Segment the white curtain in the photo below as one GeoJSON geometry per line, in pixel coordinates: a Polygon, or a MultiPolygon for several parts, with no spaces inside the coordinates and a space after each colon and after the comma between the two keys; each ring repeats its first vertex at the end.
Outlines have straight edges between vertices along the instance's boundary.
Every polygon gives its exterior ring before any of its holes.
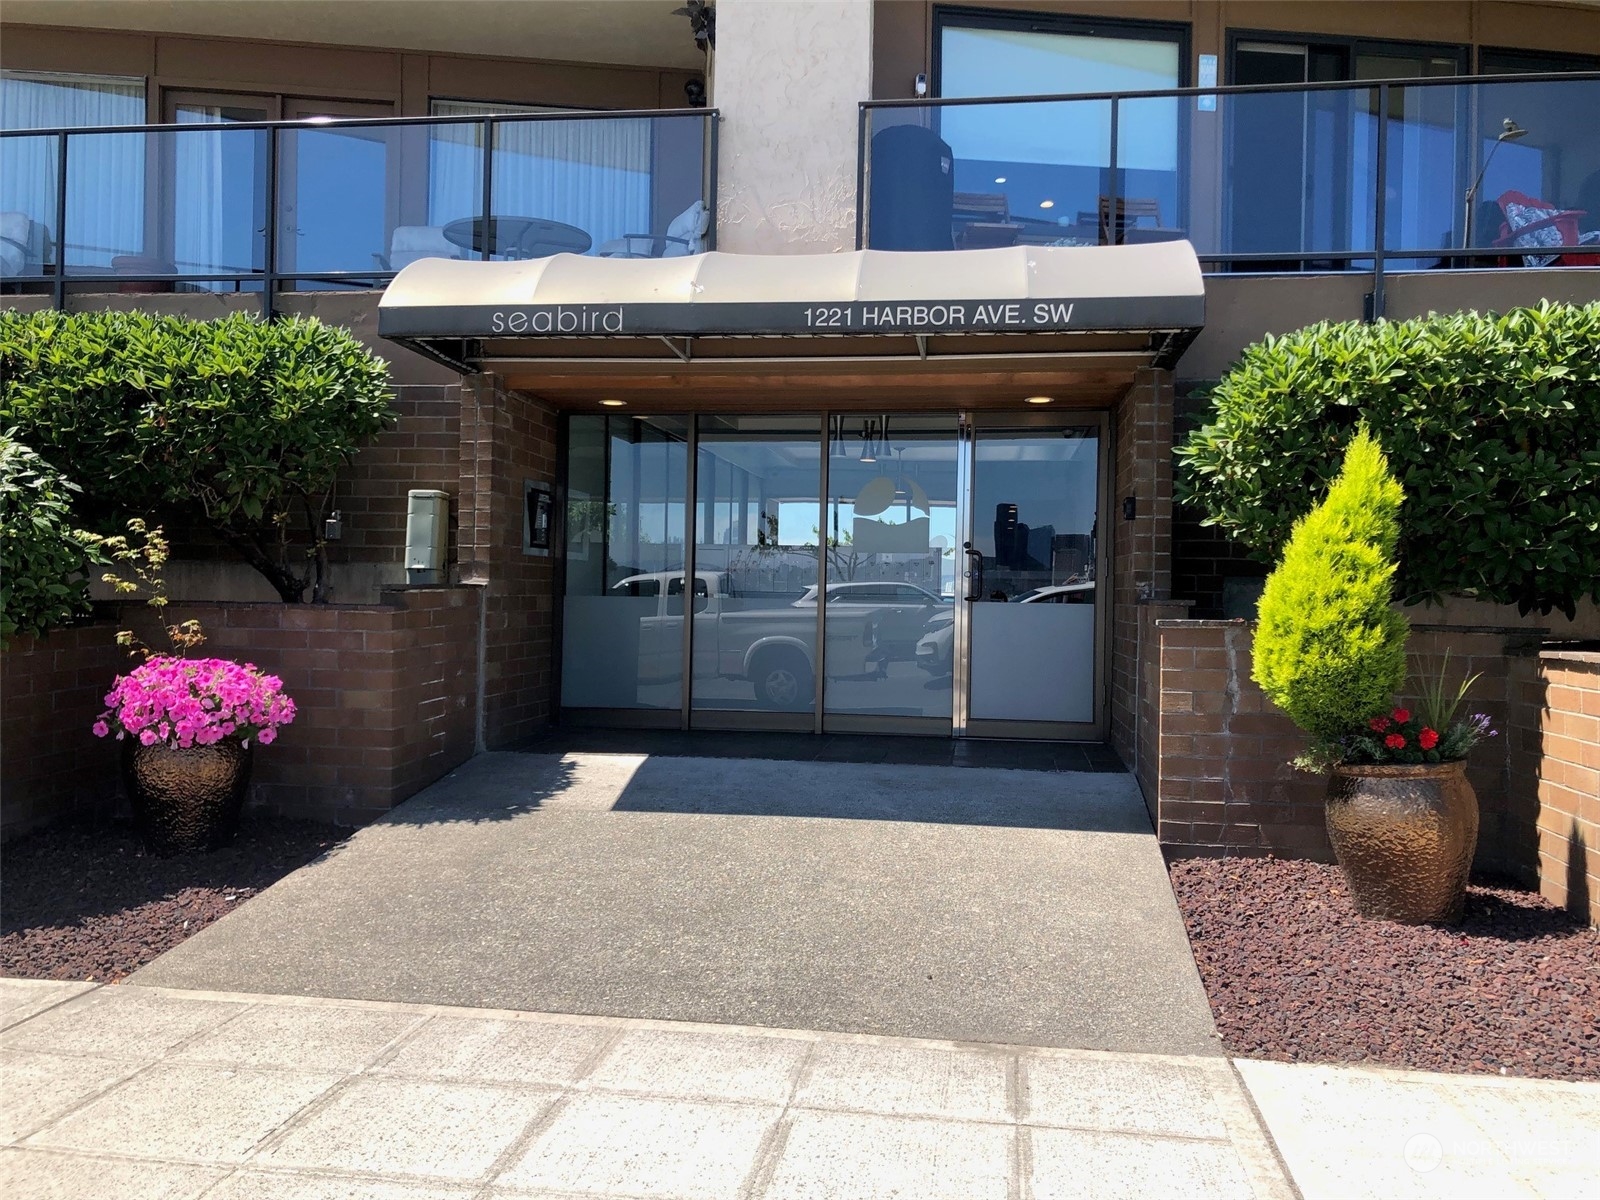
{"type": "MultiPolygon", "coordinates": [[[[493,215],[539,217],[578,227],[590,236],[594,249],[617,237],[651,232],[651,127],[649,118],[593,118],[502,123],[496,129],[492,208],[493,215]]],[[[430,222],[440,224],[475,212],[483,165],[477,151],[481,136],[477,128],[463,126],[439,131],[434,141],[430,178],[430,222]]],[[[494,115],[539,112],[535,108],[453,101],[433,101],[434,116],[494,115]]]]}
{"type": "MultiPolygon", "coordinates": [[[[145,135],[136,133],[79,134],[70,139],[64,263],[71,269],[107,271],[114,255],[143,253],[145,226],[145,135]]],[[[5,72],[0,73],[0,126],[8,130],[144,124],[145,94],[142,79],[5,72]]],[[[57,222],[57,142],[56,138],[0,138],[0,212],[22,212],[37,224],[51,243],[61,240],[57,222]]],[[[42,274],[33,263],[26,273],[42,274]]]]}

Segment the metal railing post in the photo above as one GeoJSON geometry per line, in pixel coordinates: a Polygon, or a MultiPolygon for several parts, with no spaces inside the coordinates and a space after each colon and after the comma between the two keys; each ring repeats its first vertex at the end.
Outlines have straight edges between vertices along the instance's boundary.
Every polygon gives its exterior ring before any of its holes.
{"type": "Polygon", "coordinates": [[[706,176],[706,194],[705,201],[709,212],[706,247],[710,252],[717,249],[718,214],[719,206],[718,188],[720,115],[720,111],[713,109],[705,118],[707,129],[704,136],[709,161],[706,176]]]}
{"type": "Polygon", "coordinates": [[[1384,317],[1385,305],[1386,195],[1387,185],[1389,102],[1389,84],[1381,83],[1378,88],[1377,159],[1375,168],[1373,288],[1368,319],[1374,321],[1384,317]]]}
{"type": "Polygon", "coordinates": [[[1114,96],[1110,101],[1109,154],[1109,167],[1107,187],[1107,200],[1108,204],[1107,227],[1108,244],[1115,245],[1122,241],[1122,231],[1118,210],[1118,201],[1120,190],[1118,176],[1120,99],[1114,96]]]}
{"type": "Polygon", "coordinates": [[[267,158],[265,177],[266,195],[265,199],[264,260],[262,314],[263,320],[270,321],[275,317],[275,295],[278,282],[278,260],[281,214],[278,200],[279,146],[278,129],[269,128],[266,132],[267,158]]]}
{"type": "Polygon", "coordinates": [[[57,310],[63,310],[65,306],[66,286],[65,282],[66,264],[66,227],[68,171],[67,162],[69,135],[64,129],[58,136],[57,187],[56,219],[55,272],[52,288],[52,305],[57,310]]]}
{"type": "Polygon", "coordinates": [[[855,241],[857,250],[867,248],[866,238],[870,236],[870,227],[867,222],[868,199],[867,194],[869,142],[869,110],[864,106],[858,106],[858,148],[856,210],[856,231],[855,241]]]}
{"type": "Polygon", "coordinates": [[[490,259],[494,244],[494,228],[492,219],[493,145],[494,123],[492,118],[486,116],[483,121],[483,154],[481,211],[483,224],[480,257],[486,261],[490,259]]]}

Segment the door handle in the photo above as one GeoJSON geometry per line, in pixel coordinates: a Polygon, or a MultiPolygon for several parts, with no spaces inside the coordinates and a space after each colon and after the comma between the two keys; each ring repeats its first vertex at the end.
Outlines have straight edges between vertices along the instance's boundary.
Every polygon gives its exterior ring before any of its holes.
{"type": "Polygon", "coordinates": [[[982,553],[972,547],[972,542],[965,542],[963,548],[970,560],[975,560],[976,568],[968,572],[969,585],[968,594],[965,598],[969,602],[977,601],[983,598],[984,579],[983,558],[982,553]]]}

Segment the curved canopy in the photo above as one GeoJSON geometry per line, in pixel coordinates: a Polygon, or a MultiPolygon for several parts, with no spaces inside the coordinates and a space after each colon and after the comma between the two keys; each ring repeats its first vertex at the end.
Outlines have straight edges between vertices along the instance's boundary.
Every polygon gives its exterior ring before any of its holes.
{"type": "MultiPolygon", "coordinates": [[[[1186,344],[1204,322],[1204,287],[1196,253],[1186,240],[1110,247],[1023,246],[948,252],[859,251],[841,254],[756,256],[715,252],[663,259],[605,258],[562,254],[536,260],[496,262],[424,259],[406,266],[386,289],[379,306],[379,334],[437,352],[454,340],[458,366],[475,358],[470,342],[515,340],[522,357],[573,356],[571,344],[558,351],[538,343],[596,339],[707,339],[746,337],[896,339],[911,353],[927,357],[927,339],[967,335],[1151,333],[1163,347],[1186,344]]],[[[686,346],[672,351],[687,360],[686,346]]],[[[577,352],[603,356],[604,349],[577,352]]]]}

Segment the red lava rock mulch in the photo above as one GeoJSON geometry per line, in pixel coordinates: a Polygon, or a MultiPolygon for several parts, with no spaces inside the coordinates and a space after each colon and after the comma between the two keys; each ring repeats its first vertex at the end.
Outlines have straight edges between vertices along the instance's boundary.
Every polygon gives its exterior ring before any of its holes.
{"type": "Polygon", "coordinates": [[[62,825],[38,831],[0,849],[3,896],[0,910],[0,976],[113,983],[210,924],[262,889],[338,845],[350,832],[325,824],[247,813],[232,845],[212,853],[161,858],[147,853],[133,831],[122,824],[62,825]]]}
{"type": "Polygon", "coordinates": [[[1358,1062],[1426,1070],[1575,1079],[1600,1079],[1600,933],[1530,892],[1495,886],[1471,886],[1462,921],[1452,926],[1410,926],[1359,918],[1337,866],[1265,858],[1185,860],[1171,864],[1171,880],[1224,1046],[1233,1055],[1293,1061],[1358,1062]]]}

